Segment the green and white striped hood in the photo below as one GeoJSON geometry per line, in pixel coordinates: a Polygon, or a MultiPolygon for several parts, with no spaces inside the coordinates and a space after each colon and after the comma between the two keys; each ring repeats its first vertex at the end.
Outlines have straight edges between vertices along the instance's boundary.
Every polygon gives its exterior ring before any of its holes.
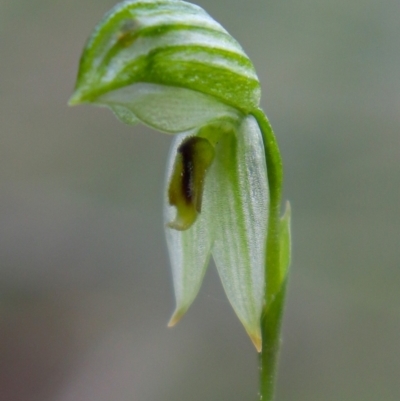
{"type": "Polygon", "coordinates": [[[89,39],[82,57],[74,96],[70,103],[97,102],[99,98],[112,91],[138,83],[147,83],[188,89],[206,95],[245,114],[258,107],[260,99],[260,84],[253,65],[239,44],[225,29],[198,6],[179,0],[130,0],[117,5],[103,18],[89,39]]]}

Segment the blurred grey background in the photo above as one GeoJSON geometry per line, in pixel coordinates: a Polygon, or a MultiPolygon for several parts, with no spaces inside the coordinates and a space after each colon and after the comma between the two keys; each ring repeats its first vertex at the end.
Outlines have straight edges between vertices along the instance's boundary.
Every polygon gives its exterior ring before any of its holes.
{"type": "MultiPolygon", "coordinates": [[[[109,111],[85,106],[69,109],[66,103],[73,89],[80,53],[88,36],[103,14],[116,3],[110,0],[0,0],[0,401],[53,401],[256,400],[258,376],[256,352],[227,302],[212,265],[198,299],[182,322],[172,330],[165,327],[174,306],[168,258],[164,241],[161,205],[165,164],[171,138],[140,126],[130,128],[117,121],[109,111]]],[[[399,0],[306,1],[250,0],[201,0],[197,1],[236,37],[254,62],[263,86],[262,104],[273,125],[281,147],[285,169],[285,198],[291,200],[293,212],[293,264],[284,326],[277,401],[398,401],[400,397],[400,255],[399,236],[400,214],[400,4],[399,0]]]]}

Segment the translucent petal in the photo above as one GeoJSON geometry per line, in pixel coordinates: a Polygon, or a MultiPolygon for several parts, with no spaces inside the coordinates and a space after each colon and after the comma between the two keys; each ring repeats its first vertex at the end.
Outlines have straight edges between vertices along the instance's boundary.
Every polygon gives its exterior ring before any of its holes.
{"type": "MultiPolygon", "coordinates": [[[[169,227],[169,223],[175,219],[176,211],[175,207],[170,206],[168,200],[168,190],[165,191],[164,212],[166,236],[170,257],[176,301],[176,308],[169,324],[171,326],[178,322],[193,302],[199,290],[206,270],[209,263],[210,252],[212,243],[212,239],[209,222],[209,212],[210,208],[207,184],[204,189],[202,211],[192,226],[188,229],[184,231],[179,231],[169,227]]],[[[176,153],[178,148],[185,138],[194,134],[192,133],[179,134],[175,139],[171,148],[167,169],[167,184],[172,173],[176,153]]]]}
{"type": "Polygon", "coordinates": [[[243,120],[236,135],[225,135],[221,137],[216,149],[216,157],[210,172],[210,181],[212,200],[212,222],[215,239],[212,252],[222,283],[229,300],[235,311],[258,350],[261,351],[261,340],[260,321],[264,297],[265,256],[268,215],[269,192],[265,157],[261,133],[257,123],[251,115],[243,120]]]}
{"type": "MultiPolygon", "coordinates": [[[[222,103],[213,97],[188,89],[155,84],[139,83],[108,92],[96,100],[96,103],[106,105],[114,109],[114,111],[118,116],[118,110],[116,106],[123,107],[125,114],[128,109],[142,122],[158,130],[169,133],[181,133],[202,126],[211,121],[225,119],[238,120],[239,114],[235,109],[222,103]]],[[[126,117],[124,113],[123,120],[125,121],[126,117]]]]}
{"type": "Polygon", "coordinates": [[[139,121],[136,116],[130,109],[125,107],[126,106],[115,105],[111,105],[113,106],[109,106],[110,108],[118,119],[122,122],[128,125],[135,125],[140,122],[139,121]]]}

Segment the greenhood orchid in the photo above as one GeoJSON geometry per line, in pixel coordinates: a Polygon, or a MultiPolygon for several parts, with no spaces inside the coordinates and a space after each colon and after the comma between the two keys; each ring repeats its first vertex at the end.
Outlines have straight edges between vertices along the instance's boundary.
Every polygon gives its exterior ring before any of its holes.
{"type": "MultiPolygon", "coordinates": [[[[275,146],[274,140],[269,140],[264,131],[272,132],[266,118],[259,108],[260,84],[251,62],[235,39],[200,7],[180,0],[129,0],[121,3],[112,9],[98,25],[87,43],[82,56],[75,90],[69,104],[90,103],[109,107],[119,119],[128,124],[143,123],[159,131],[175,135],[168,163],[164,203],[165,229],[171,262],[176,301],[176,308],[170,321],[172,326],[185,314],[197,295],[212,254],[223,286],[231,304],[258,351],[262,347],[261,319],[266,300],[267,279],[268,239],[275,246],[280,237],[273,217],[274,228],[269,223],[271,206],[279,214],[280,184],[280,160],[278,156],[265,157],[268,146],[275,146]],[[277,178],[272,180],[279,190],[270,189],[271,176],[277,178]]],[[[273,279],[281,284],[286,278],[287,257],[273,279]]],[[[288,244],[288,230],[284,231],[283,248],[288,244]]]]}

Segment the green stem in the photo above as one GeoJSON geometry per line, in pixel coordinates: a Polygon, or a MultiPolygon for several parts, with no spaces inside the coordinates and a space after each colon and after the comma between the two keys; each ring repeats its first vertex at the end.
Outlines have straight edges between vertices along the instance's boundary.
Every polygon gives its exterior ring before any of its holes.
{"type": "Polygon", "coordinates": [[[268,231],[266,250],[267,254],[265,272],[266,282],[265,293],[264,308],[261,320],[262,340],[262,349],[260,357],[260,400],[265,401],[272,401],[274,396],[275,381],[280,343],[280,332],[282,315],[285,295],[285,281],[281,275],[282,270],[280,265],[281,261],[280,248],[280,208],[282,192],[282,181],[283,177],[282,166],[282,162],[278,145],[270,124],[267,118],[261,109],[252,113],[259,125],[263,136],[264,147],[266,159],[270,196],[268,231]]]}
{"type": "Polygon", "coordinates": [[[270,304],[268,310],[264,312],[262,319],[262,351],[260,355],[260,401],[272,401],[274,398],[275,386],[279,353],[281,340],[280,339],[281,324],[285,298],[286,282],[284,282],[280,291],[275,298],[270,304]]]}

